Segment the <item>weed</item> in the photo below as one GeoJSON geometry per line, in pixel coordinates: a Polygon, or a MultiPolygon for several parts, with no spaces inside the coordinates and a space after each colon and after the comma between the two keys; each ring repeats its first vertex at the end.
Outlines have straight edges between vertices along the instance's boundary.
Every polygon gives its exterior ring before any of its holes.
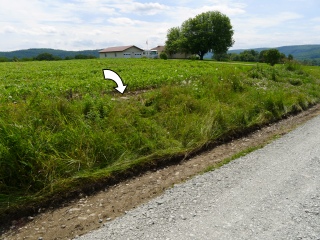
{"type": "Polygon", "coordinates": [[[296,61],[287,61],[285,64],[285,66],[286,70],[291,71],[295,71],[299,73],[299,74],[303,73],[302,65],[296,61]]]}

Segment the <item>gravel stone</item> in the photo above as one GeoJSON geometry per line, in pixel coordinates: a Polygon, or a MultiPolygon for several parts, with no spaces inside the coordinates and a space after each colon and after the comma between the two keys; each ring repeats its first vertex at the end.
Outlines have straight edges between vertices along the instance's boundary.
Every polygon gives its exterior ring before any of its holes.
{"type": "Polygon", "coordinates": [[[236,239],[240,240],[249,239],[276,239],[280,240],[289,239],[309,239],[320,240],[320,119],[320,115],[295,130],[263,148],[253,152],[215,170],[193,178],[184,183],[176,185],[157,198],[130,211],[125,215],[107,223],[101,229],[77,238],[82,240],[101,239],[138,239],[142,240],[151,239],[182,239],[186,240],[203,239],[236,239]]]}

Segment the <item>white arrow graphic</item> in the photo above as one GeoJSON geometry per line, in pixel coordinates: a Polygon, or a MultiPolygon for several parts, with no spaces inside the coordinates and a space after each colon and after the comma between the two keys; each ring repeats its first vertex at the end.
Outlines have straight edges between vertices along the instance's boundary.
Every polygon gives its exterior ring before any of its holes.
{"type": "Polygon", "coordinates": [[[123,82],[120,76],[115,72],[109,69],[105,69],[103,70],[104,76],[104,77],[106,80],[109,79],[113,81],[117,84],[116,90],[123,94],[127,86],[123,84],[123,82]]]}

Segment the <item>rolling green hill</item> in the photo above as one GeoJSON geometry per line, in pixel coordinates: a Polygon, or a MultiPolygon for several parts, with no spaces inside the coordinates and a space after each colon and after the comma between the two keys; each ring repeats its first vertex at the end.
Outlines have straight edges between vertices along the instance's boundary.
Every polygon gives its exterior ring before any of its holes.
{"type": "MultiPolygon", "coordinates": [[[[287,46],[277,47],[278,50],[286,55],[292,54],[296,60],[320,60],[320,44],[318,45],[303,45],[287,46]]],[[[229,53],[238,53],[242,52],[246,50],[251,50],[249,49],[239,49],[235,50],[230,50],[229,53]]],[[[254,50],[259,52],[263,50],[270,49],[268,48],[256,48],[252,50],[254,50]]]]}
{"type": "Polygon", "coordinates": [[[23,58],[32,58],[42,53],[49,53],[55,56],[62,58],[68,57],[72,57],[72,58],[76,55],[80,54],[87,55],[91,55],[96,57],[100,57],[99,56],[98,50],[92,50],[72,51],[59,50],[47,48],[32,48],[34,49],[19,50],[8,52],[0,52],[0,57],[5,57],[11,59],[15,57],[20,59],[23,58]]]}
{"type": "Polygon", "coordinates": [[[301,45],[299,46],[287,46],[279,47],[278,50],[286,55],[291,54],[297,59],[300,60],[309,59],[313,60],[314,59],[320,59],[320,45],[301,45]]]}

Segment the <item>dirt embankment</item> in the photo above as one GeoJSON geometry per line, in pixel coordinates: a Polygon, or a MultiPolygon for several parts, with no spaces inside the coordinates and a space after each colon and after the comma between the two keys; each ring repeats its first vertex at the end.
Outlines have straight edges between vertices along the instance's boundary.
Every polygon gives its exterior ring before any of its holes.
{"type": "Polygon", "coordinates": [[[106,222],[110,221],[115,218],[122,215],[127,211],[159,195],[166,189],[177,183],[184,181],[195,175],[200,173],[209,167],[237,153],[252,147],[264,145],[277,136],[285,134],[297,126],[320,114],[320,104],[295,116],[291,116],[274,124],[267,126],[244,137],[232,141],[214,148],[190,159],[184,160],[178,164],[147,172],[136,177],[122,182],[114,186],[106,186],[106,189],[91,196],[80,195],[79,198],[72,201],[57,209],[39,209],[39,214],[36,216],[31,216],[12,222],[10,231],[2,232],[0,239],[71,239],[76,236],[78,236],[100,227],[106,222]]]}

